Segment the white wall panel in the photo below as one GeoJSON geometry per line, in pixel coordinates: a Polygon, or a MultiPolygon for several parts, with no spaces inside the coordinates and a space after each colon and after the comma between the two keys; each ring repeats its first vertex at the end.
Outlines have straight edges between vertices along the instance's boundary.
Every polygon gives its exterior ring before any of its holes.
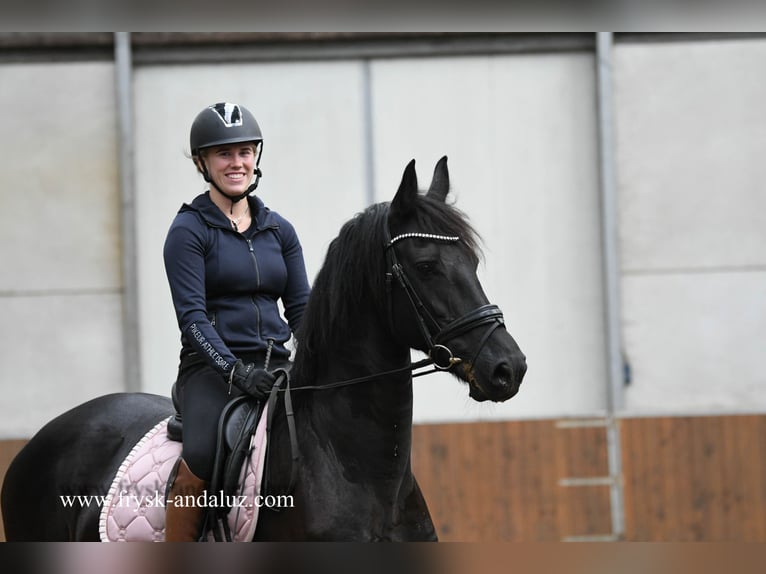
{"type": "Polygon", "coordinates": [[[620,45],[615,52],[615,90],[617,121],[618,174],[621,206],[621,235],[623,264],[626,270],[646,270],[766,265],[766,160],[766,41],[746,41],[620,45]]]}
{"type": "Polygon", "coordinates": [[[724,273],[708,273],[631,275],[624,279],[624,328],[628,358],[633,366],[633,379],[625,394],[630,414],[729,413],[766,412],[766,371],[763,367],[764,345],[766,338],[766,272],[724,273]]]}
{"type": "Polygon", "coordinates": [[[623,276],[623,323],[626,353],[635,379],[625,396],[627,413],[764,412],[762,367],[766,292],[766,164],[763,160],[766,138],[766,41],[746,41],[621,45],[615,51],[615,75],[617,122],[617,148],[623,276]]]}
{"type": "Polygon", "coordinates": [[[166,232],[179,207],[207,188],[189,160],[189,129],[196,114],[208,105],[222,100],[241,103],[253,112],[264,134],[264,151],[261,166],[264,174],[256,194],[295,225],[303,245],[310,281],[319,269],[329,243],[345,221],[365,206],[365,186],[361,63],[355,62],[321,62],[190,66],[141,68],[136,71],[136,157],[138,206],[142,367],[144,390],[167,395],[176,375],[179,335],[162,261],[162,250],[166,232]]]}
{"type": "Polygon", "coordinates": [[[120,202],[117,175],[114,70],[112,63],[37,63],[0,65],[0,228],[0,256],[3,266],[0,275],[0,313],[5,325],[0,352],[0,388],[3,398],[0,408],[0,438],[29,437],[52,417],[75,404],[122,388],[120,202]]]}
{"type": "Polygon", "coordinates": [[[519,395],[503,405],[475,404],[467,397],[467,389],[446,375],[432,375],[416,382],[415,417],[418,422],[431,421],[537,417],[589,413],[605,409],[605,365],[600,253],[594,69],[592,56],[581,54],[392,60],[373,63],[373,89],[376,190],[379,200],[391,200],[407,162],[415,157],[421,187],[427,187],[438,157],[448,154],[455,204],[467,213],[484,239],[486,260],[479,270],[488,296],[504,310],[509,329],[528,357],[529,369],[519,395]]]}
{"type": "Polygon", "coordinates": [[[0,379],[3,394],[0,438],[25,438],[31,436],[48,421],[70,408],[98,396],[123,390],[123,367],[121,317],[121,296],[117,294],[64,294],[60,295],[0,297],[0,313],[6,325],[5,333],[14,335],[4,338],[0,347],[0,379]]]}
{"type": "Polygon", "coordinates": [[[4,246],[0,291],[43,291],[69,289],[120,288],[120,222],[115,123],[114,67],[106,63],[81,64],[33,64],[0,66],[0,124],[3,136],[0,140],[0,245],[4,246]]]}

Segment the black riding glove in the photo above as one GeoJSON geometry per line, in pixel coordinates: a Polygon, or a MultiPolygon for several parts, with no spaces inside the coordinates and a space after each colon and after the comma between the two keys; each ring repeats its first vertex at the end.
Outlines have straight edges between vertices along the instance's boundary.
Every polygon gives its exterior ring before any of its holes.
{"type": "Polygon", "coordinates": [[[276,378],[273,374],[263,369],[256,368],[254,363],[245,363],[241,360],[237,360],[233,367],[229,377],[229,382],[246,394],[260,401],[266,398],[274,385],[276,378]]]}

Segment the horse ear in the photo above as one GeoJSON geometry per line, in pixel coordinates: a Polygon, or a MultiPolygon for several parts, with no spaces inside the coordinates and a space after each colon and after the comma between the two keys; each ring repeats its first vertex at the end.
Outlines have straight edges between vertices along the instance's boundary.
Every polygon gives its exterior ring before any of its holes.
{"type": "Polygon", "coordinates": [[[444,202],[448,194],[450,186],[449,179],[449,174],[447,166],[447,157],[445,154],[437,163],[434,172],[433,178],[427,194],[427,196],[444,202]]]}
{"type": "Polygon", "coordinates": [[[413,158],[405,168],[399,188],[392,202],[392,212],[405,213],[410,211],[414,208],[418,193],[418,185],[415,167],[415,161],[413,158]]]}

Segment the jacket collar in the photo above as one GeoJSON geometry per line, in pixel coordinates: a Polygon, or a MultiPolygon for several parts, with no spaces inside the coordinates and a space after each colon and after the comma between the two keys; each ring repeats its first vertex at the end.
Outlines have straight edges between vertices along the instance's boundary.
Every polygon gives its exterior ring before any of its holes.
{"type": "MultiPolygon", "coordinates": [[[[189,204],[184,203],[178,213],[192,211],[196,212],[204,221],[209,227],[221,227],[227,229],[231,229],[231,225],[230,221],[214,202],[210,197],[210,192],[208,191],[199,195],[189,204]]],[[[268,209],[260,198],[256,196],[251,195],[246,198],[248,202],[253,220],[250,227],[245,233],[249,233],[253,229],[258,230],[276,225],[277,223],[272,212],[268,209]]]]}

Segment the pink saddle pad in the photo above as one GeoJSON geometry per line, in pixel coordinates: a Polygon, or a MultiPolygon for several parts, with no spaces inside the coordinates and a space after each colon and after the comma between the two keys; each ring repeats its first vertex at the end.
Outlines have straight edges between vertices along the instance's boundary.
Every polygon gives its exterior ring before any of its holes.
{"type": "MultiPolygon", "coordinates": [[[[181,454],[181,443],[167,438],[167,424],[169,418],[157,424],[136,444],[119,468],[113,480],[101,511],[99,525],[100,538],[104,542],[131,541],[165,541],[165,494],[168,478],[176,460],[181,454]]],[[[199,503],[218,506],[226,502],[234,505],[228,515],[228,522],[233,541],[251,541],[254,534],[260,505],[260,493],[266,449],[266,429],[267,411],[265,407],[253,438],[251,456],[245,461],[236,497],[225,500],[222,493],[207,492],[199,503]]]]}

